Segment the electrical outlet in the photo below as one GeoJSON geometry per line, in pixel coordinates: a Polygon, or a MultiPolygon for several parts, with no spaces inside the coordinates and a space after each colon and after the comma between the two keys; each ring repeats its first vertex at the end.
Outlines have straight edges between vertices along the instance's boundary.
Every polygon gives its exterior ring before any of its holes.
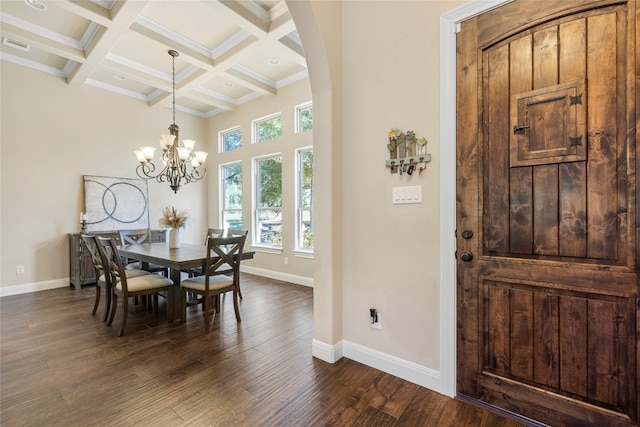
{"type": "Polygon", "coordinates": [[[17,265],[16,268],[16,274],[19,275],[23,274],[25,273],[25,269],[24,265],[17,265]]]}
{"type": "Polygon", "coordinates": [[[284,265],[288,265],[288,257],[284,257],[284,265]]]}
{"type": "Polygon", "coordinates": [[[377,317],[376,322],[371,323],[371,327],[374,329],[382,330],[381,329],[381,315],[378,311],[377,313],[377,317]]]}

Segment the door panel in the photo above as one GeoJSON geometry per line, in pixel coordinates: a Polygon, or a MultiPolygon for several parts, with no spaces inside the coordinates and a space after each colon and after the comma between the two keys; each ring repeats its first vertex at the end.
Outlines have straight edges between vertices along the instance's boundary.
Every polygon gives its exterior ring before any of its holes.
{"type": "Polygon", "coordinates": [[[637,317],[635,144],[636,108],[635,41],[637,1],[556,1],[534,2],[518,0],[463,23],[458,38],[457,229],[474,231],[473,239],[458,239],[458,250],[477,254],[470,263],[458,260],[458,392],[523,416],[554,425],[635,425],[637,420],[637,317]],[[524,15],[529,19],[518,29],[506,18],[524,15]]]}

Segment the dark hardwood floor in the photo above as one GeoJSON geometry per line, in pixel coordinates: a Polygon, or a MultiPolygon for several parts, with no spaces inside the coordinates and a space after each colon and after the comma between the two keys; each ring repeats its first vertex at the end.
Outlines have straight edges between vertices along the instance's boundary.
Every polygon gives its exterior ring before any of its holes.
{"type": "Polygon", "coordinates": [[[101,321],[102,315],[91,316],[95,288],[57,289],[0,298],[0,369],[0,422],[2,426],[409,426],[518,426],[516,422],[464,402],[450,398],[345,358],[332,365],[310,356],[313,331],[312,292],[310,288],[244,274],[242,278],[244,299],[241,303],[242,323],[235,320],[231,298],[223,299],[222,312],[214,321],[210,335],[205,335],[200,307],[190,307],[187,322],[166,323],[162,304],[160,315],[146,310],[142,305],[130,306],[126,335],[119,337],[120,311],[111,328],[101,321]]]}

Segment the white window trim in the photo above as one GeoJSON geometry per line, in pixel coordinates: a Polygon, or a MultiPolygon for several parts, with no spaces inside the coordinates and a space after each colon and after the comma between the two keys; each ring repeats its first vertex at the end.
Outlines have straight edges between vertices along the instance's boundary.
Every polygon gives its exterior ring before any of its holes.
{"type": "MultiPolygon", "coordinates": [[[[300,246],[301,233],[300,226],[301,219],[300,216],[301,209],[300,204],[300,199],[301,193],[300,189],[301,183],[301,153],[310,151],[313,154],[313,146],[305,146],[307,147],[302,147],[295,150],[295,163],[296,161],[295,170],[294,184],[295,192],[295,228],[294,226],[295,231],[294,252],[302,254],[312,254],[313,256],[314,250],[312,249],[304,248],[300,246]]],[[[313,208],[313,202],[312,200],[311,211],[313,208]]]]}
{"type": "Polygon", "coordinates": [[[278,117],[282,117],[282,112],[277,112],[272,114],[265,116],[252,120],[251,125],[251,144],[258,144],[264,142],[268,141],[257,142],[258,135],[257,128],[258,124],[271,120],[278,117]]]}
{"type": "Polygon", "coordinates": [[[309,107],[313,108],[313,104],[312,101],[311,101],[298,105],[294,107],[294,121],[295,119],[294,128],[294,133],[300,133],[307,132],[300,129],[301,125],[300,114],[302,110],[305,110],[309,108],[309,107]]]}
{"type": "MultiPolygon", "coordinates": [[[[225,167],[229,166],[238,165],[238,164],[242,166],[242,161],[238,160],[239,161],[234,161],[220,164],[218,174],[218,188],[220,213],[219,214],[219,227],[223,229],[224,217],[224,211],[226,210],[225,203],[224,178],[223,173],[225,167]]],[[[244,185],[243,188],[243,200],[241,209],[244,217],[244,185]]],[[[245,172],[243,167],[243,181],[245,172]]],[[[244,225],[243,223],[243,228],[245,228],[244,225]]]]}
{"type": "MultiPolygon", "coordinates": [[[[218,153],[229,152],[224,149],[224,135],[237,131],[241,131],[242,133],[242,129],[240,125],[238,125],[218,132],[218,153]]],[[[231,151],[236,151],[234,150],[228,150],[231,151]]],[[[244,136],[243,134],[243,138],[244,140],[244,136]]]]}
{"type": "MultiPolygon", "coordinates": [[[[252,238],[251,247],[258,252],[261,252],[277,254],[282,254],[283,250],[282,246],[277,246],[261,244],[257,242],[258,235],[257,224],[257,204],[258,192],[257,171],[258,173],[257,163],[261,160],[280,157],[282,160],[283,158],[282,152],[278,152],[254,157],[252,159],[252,180],[251,187],[252,195],[251,218],[251,232],[252,238]]],[[[282,215],[285,211],[280,207],[282,215]]]]}

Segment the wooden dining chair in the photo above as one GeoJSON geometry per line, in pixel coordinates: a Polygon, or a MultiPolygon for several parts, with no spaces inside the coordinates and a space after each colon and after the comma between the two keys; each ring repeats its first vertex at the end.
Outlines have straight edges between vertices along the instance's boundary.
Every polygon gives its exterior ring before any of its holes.
{"type": "Polygon", "coordinates": [[[132,297],[154,295],[155,311],[158,312],[158,304],[157,293],[166,291],[167,297],[166,309],[168,322],[173,322],[173,280],[160,275],[147,273],[133,277],[128,277],[125,267],[119,252],[115,239],[111,238],[98,237],[97,242],[106,270],[106,281],[112,294],[112,302],[108,326],[111,326],[116,313],[118,296],[122,298],[122,318],[119,336],[124,335],[128,314],[128,300],[132,297]]]}
{"type": "Polygon", "coordinates": [[[95,235],[81,235],[82,241],[92,260],[95,272],[96,284],[96,293],[94,305],[92,312],[92,316],[96,314],[100,301],[104,289],[106,302],[105,303],[103,322],[107,321],[111,302],[111,294],[106,282],[102,260],[97,244],[95,235]]]}
{"type": "MultiPolygon", "coordinates": [[[[248,234],[248,230],[237,230],[225,228],[226,229],[214,228],[208,228],[207,235],[206,235],[204,244],[207,245],[208,239],[212,237],[221,237],[240,236],[244,236],[246,242],[246,237],[248,234]]],[[[233,275],[233,270],[231,266],[227,265],[222,265],[218,272],[215,274],[229,275],[233,275]]],[[[203,267],[199,267],[193,269],[189,271],[189,276],[192,277],[199,276],[204,274],[203,267]]],[[[238,281],[238,295],[241,300],[243,297],[241,290],[240,284],[238,281]]]]}
{"type": "MultiPolygon", "coordinates": [[[[151,243],[151,229],[137,229],[135,230],[119,230],[120,241],[122,245],[140,244],[147,243],[151,243]]],[[[150,263],[143,269],[152,273],[162,273],[165,277],[169,277],[169,272],[167,267],[150,263]]],[[[126,269],[142,269],[142,263],[138,261],[126,263],[126,269]]]]}
{"type": "Polygon", "coordinates": [[[227,237],[210,237],[207,242],[207,256],[203,275],[186,279],[181,284],[183,293],[182,304],[182,322],[186,322],[187,306],[187,293],[201,295],[204,308],[205,330],[207,334],[210,329],[210,316],[213,312],[211,305],[213,297],[218,297],[225,292],[232,292],[235,315],[238,322],[241,321],[238,302],[239,278],[239,271],[246,235],[227,237]],[[231,268],[232,275],[220,274],[221,271],[227,271],[225,265],[231,268]]]}

